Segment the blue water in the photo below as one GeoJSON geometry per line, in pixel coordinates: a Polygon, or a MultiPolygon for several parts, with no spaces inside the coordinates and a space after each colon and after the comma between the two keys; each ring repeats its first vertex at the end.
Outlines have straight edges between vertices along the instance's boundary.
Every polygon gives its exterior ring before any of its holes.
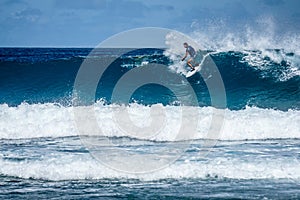
{"type": "MultiPolygon", "coordinates": [[[[77,73],[85,57],[89,54],[92,49],[56,49],[30,48],[18,49],[2,48],[0,51],[1,55],[0,59],[1,63],[1,89],[0,104],[6,103],[11,106],[16,106],[24,102],[32,104],[37,103],[57,102],[66,105],[70,102],[74,82],[77,73]]],[[[277,63],[270,61],[270,65],[269,69],[259,69],[249,66],[247,62],[242,62],[245,54],[240,52],[223,52],[211,55],[221,74],[225,86],[227,99],[227,108],[240,110],[248,106],[254,106],[264,108],[271,108],[283,110],[294,109],[300,109],[300,80],[299,76],[294,76],[284,81],[277,80],[279,77],[285,74],[288,70],[290,63],[284,61],[277,63]]],[[[144,61],[151,63],[157,63],[166,65],[170,65],[172,61],[163,55],[163,50],[159,49],[145,49],[141,50],[130,51],[124,56],[115,60],[108,69],[98,84],[104,86],[97,90],[95,101],[103,98],[110,102],[111,94],[115,84],[121,77],[133,67],[139,65],[144,61]],[[132,64],[132,67],[123,67],[124,63],[128,64],[132,64]]],[[[143,101],[144,104],[148,104],[163,103],[165,106],[177,100],[169,90],[155,85],[150,85],[143,88],[136,92],[133,96],[134,101],[143,101]]],[[[188,80],[197,94],[199,105],[204,106],[210,106],[210,98],[205,83],[200,75],[195,75],[188,80]]],[[[118,54],[118,50],[110,49],[99,50],[99,56],[113,56],[118,54]]],[[[293,57],[294,55],[287,54],[287,56],[293,57]]]]}
{"type": "MultiPolygon", "coordinates": [[[[300,75],[300,56],[292,52],[287,52],[283,49],[270,49],[264,50],[274,57],[265,56],[261,51],[248,51],[208,52],[215,63],[222,77],[226,92],[226,106],[217,107],[226,111],[225,122],[222,133],[217,143],[206,157],[201,157],[202,148],[207,140],[202,134],[202,125],[186,150],[175,162],[161,171],[139,175],[119,172],[102,165],[89,153],[89,149],[83,145],[73,124],[72,113],[74,94],[74,83],[79,68],[92,50],[87,48],[0,48],[0,198],[5,199],[33,198],[37,199],[50,197],[72,199],[98,198],[165,199],[222,198],[279,199],[300,199],[300,75]]],[[[97,115],[103,124],[103,129],[113,143],[130,152],[141,154],[161,148],[177,145],[170,135],[175,129],[150,139],[146,139],[119,134],[110,123],[111,108],[129,107],[134,114],[141,118],[150,106],[159,106],[171,113],[170,118],[175,119],[181,104],[175,94],[167,88],[154,84],[145,85],[134,92],[128,102],[112,102],[112,91],[119,79],[131,70],[153,63],[162,64],[167,68],[177,62],[164,54],[165,49],[148,49],[130,50],[119,58],[118,56],[122,49],[97,49],[97,62],[101,64],[109,60],[114,59],[99,81],[94,100],[97,115]]],[[[206,113],[212,108],[211,98],[205,81],[199,73],[187,79],[197,95],[198,109],[203,120],[207,119],[206,113]]],[[[183,98],[188,95],[188,91],[180,91],[183,98]]],[[[184,77],[168,68],[171,73],[184,77]]],[[[167,83],[169,77],[161,77],[167,83]]],[[[177,127],[175,122],[171,127],[177,127]]]]}

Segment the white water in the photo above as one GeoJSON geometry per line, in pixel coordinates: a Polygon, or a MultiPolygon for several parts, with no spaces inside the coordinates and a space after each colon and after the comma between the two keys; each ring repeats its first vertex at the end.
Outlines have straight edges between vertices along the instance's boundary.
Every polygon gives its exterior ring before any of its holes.
{"type": "MultiPolygon", "coordinates": [[[[61,137],[78,135],[78,131],[74,119],[73,107],[65,107],[50,103],[44,104],[36,104],[30,105],[24,103],[16,107],[10,107],[5,104],[0,105],[0,139],[7,139],[33,138],[46,137],[61,137]]],[[[264,109],[253,107],[248,107],[243,110],[234,111],[225,109],[224,122],[218,139],[225,140],[265,139],[272,138],[300,138],[300,111],[296,110],[290,110],[285,112],[271,109],[264,109]]],[[[145,139],[159,141],[175,141],[176,137],[181,124],[181,113],[182,109],[192,109],[193,113],[199,113],[198,116],[191,115],[189,120],[196,120],[193,118],[198,117],[198,127],[192,139],[206,139],[208,130],[210,127],[212,116],[212,112],[218,111],[214,108],[210,107],[195,107],[191,108],[178,106],[164,106],[160,104],[151,106],[156,108],[152,116],[156,118],[164,113],[165,115],[163,126],[158,129],[159,133],[145,139]]],[[[150,125],[151,121],[150,113],[151,107],[133,103],[128,107],[117,105],[104,105],[100,101],[93,106],[95,111],[98,124],[105,136],[125,136],[143,139],[145,138],[142,134],[140,137],[139,133],[125,132],[115,122],[114,116],[117,110],[128,109],[129,116],[135,123],[136,127],[146,127],[150,125]]]]}
{"type": "Polygon", "coordinates": [[[278,28],[272,17],[258,17],[254,24],[244,24],[235,29],[229,29],[225,22],[223,21],[206,24],[206,26],[202,25],[193,30],[191,36],[202,48],[219,52],[235,51],[254,50],[259,50],[263,51],[269,49],[285,49],[288,53],[292,52],[300,56],[300,47],[297,43],[300,38],[300,32],[290,32],[284,31],[278,32],[278,28]]]}
{"type": "Polygon", "coordinates": [[[59,155],[44,155],[39,159],[34,160],[14,161],[5,160],[0,155],[0,174],[24,178],[30,178],[52,180],[67,180],[90,179],[103,179],[107,178],[118,179],[138,179],[146,181],[156,180],[170,178],[178,179],[185,178],[222,178],[245,179],[278,179],[282,178],[296,180],[300,180],[300,173],[299,162],[296,158],[290,157],[278,157],[271,159],[263,157],[250,157],[235,158],[217,157],[215,158],[209,157],[204,161],[178,161],[163,169],[149,173],[139,174],[131,174],[118,172],[107,167],[98,162],[88,154],[69,154],[67,153],[59,155]]]}

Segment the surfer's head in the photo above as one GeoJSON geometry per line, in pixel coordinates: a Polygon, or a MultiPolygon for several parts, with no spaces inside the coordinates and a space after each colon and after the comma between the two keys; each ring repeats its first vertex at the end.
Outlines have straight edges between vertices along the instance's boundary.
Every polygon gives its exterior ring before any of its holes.
{"type": "Polygon", "coordinates": [[[188,43],[186,42],[184,42],[183,45],[186,49],[188,47],[188,43]]]}

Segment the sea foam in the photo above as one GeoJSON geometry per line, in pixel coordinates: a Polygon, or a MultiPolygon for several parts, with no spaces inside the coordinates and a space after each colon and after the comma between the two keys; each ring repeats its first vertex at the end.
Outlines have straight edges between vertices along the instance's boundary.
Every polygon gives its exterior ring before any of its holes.
{"type": "MultiPolygon", "coordinates": [[[[215,124],[212,120],[212,116],[217,113],[221,120],[221,129],[217,139],[224,140],[247,140],[258,139],[281,138],[300,138],[300,110],[293,110],[283,111],[271,109],[266,109],[254,107],[248,107],[242,110],[221,110],[211,107],[164,106],[160,104],[149,106],[134,103],[127,106],[114,104],[104,105],[101,101],[87,108],[93,109],[94,115],[101,130],[104,136],[113,137],[129,137],[157,141],[175,141],[182,122],[182,109],[192,109],[188,120],[198,120],[198,125],[191,137],[185,139],[211,139],[207,131],[215,124]],[[121,110],[125,110],[129,112],[127,118],[137,127],[143,128],[151,125],[151,117],[156,118],[164,114],[163,122],[158,124],[163,127],[154,127],[158,132],[155,134],[145,138],[145,135],[140,135],[132,130],[124,130],[116,120],[116,113],[121,110]]],[[[44,137],[57,137],[74,136],[80,134],[78,130],[78,123],[74,119],[74,107],[66,107],[51,103],[41,104],[29,104],[23,103],[16,107],[10,107],[6,104],[0,105],[0,139],[7,139],[35,138],[44,137]]]]}

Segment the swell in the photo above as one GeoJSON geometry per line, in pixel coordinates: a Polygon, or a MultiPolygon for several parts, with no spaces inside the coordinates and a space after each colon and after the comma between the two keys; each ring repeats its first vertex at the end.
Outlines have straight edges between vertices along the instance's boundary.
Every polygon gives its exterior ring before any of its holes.
{"type": "MultiPolygon", "coordinates": [[[[286,53],[282,50],[268,50],[269,53],[257,51],[233,52],[209,52],[212,58],[216,64],[222,76],[224,82],[227,95],[228,109],[244,109],[248,106],[255,106],[265,108],[270,108],[284,110],[300,108],[300,95],[299,56],[292,53],[286,53]]],[[[51,103],[56,102],[66,106],[71,104],[72,93],[74,81],[79,68],[91,49],[53,49],[55,50],[40,49],[36,50],[32,49],[11,49],[10,52],[2,55],[0,63],[0,104],[6,103],[11,106],[16,106],[24,102],[31,104],[42,103],[51,103]]],[[[124,55],[114,61],[101,79],[99,84],[106,86],[97,90],[95,100],[104,99],[109,103],[114,86],[121,77],[132,68],[144,66],[150,63],[157,63],[171,66],[175,61],[163,54],[163,50],[155,49],[134,51],[124,55]]],[[[149,105],[159,103],[169,105],[178,100],[170,91],[156,86],[150,85],[136,93],[131,101],[149,105]],[[162,94],[160,95],[148,95],[150,94],[162,94]]],[[[210,98],[205,83],[200,75],[196,75],[188,80],[197,94],[200,106],[210,106],[210,98]]],[[[117,54],[116,50],[102,50],[97,58],[100,64],[107,56],[111,57],[117,54]]]]}
{"type": "Polygon", "coordinates": [[[68,101],[77,72],[82,62],[82,59],[77,58],[66,61],[67,60],[60,60],[32,63],[26,62],[6,61],[0,62],[0,88],[1,92],[0,99],[0,103],[6,103],[12,106],[20,105],[23,102],[32,103],[58,102],[62,103],[68,101]]]}
{"type": "Polygon", "coordinates": [[[294,109],[300,109],[300,81],[299,70],[294,74],[289,74],[291,66],[291,64],[283,60],[279,63],[272,60],[267,56],[262,59],[266,62],[262,66],[260,62],[254,64],[244,59],[249,55],[248,53],[234,52],[224,52],[213,55],[212,56],[222,76],[226,90],[227,98],[230,109],[236,109],[245,108],[245,106],[258,106],[264,108],[271,108],[283,110],[294,109]]]}

